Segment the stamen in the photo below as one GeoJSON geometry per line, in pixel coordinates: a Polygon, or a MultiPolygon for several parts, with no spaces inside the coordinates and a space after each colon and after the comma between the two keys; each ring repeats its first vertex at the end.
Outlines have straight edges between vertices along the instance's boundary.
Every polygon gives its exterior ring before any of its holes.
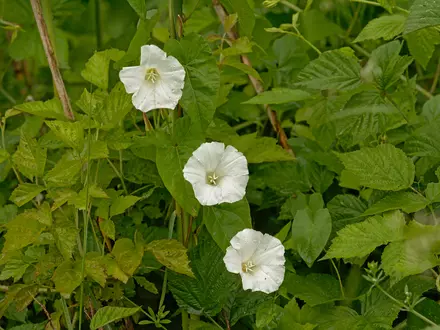
{"type": "Polygon", "coordinates": [[[215,172],[213,173],[212,174],[207,176],[208,182],[211,185],[215,185],[213,186],[217,185],[217,181],[219,178],[216,174],[215,172]]]}
{"type": "Polygon", "coordinates": [[[242,263],[242,271],[246,273],[251,273],[256,269],[253,269],[257,266],[250,260],[244,263],[242,263]]]}
{"type": "Polygon", "coordinates": [[[150,68],[146,70],[145,79],[150,82],[155,83],[159,77],[159,73],[158,73],[157,69],[154,68],[150,68]]]}

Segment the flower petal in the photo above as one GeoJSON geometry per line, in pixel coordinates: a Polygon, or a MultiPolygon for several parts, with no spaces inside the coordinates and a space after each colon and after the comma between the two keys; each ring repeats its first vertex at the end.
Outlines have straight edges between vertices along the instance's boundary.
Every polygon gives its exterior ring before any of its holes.
{"type": "Polygon", "coordinates": [[[216,205],[222,202],[222,191],[220,187],[207,184],[208,183],[202,183],[198,184],[193,184],[193,188],[196,199],[198,200],[201,205],[212,206],[212,205],[216,205]]]}
{"type": "Polygon", "coordinates": [[[145,45],[141,47],[141,58],[140,65],[146,67],[151,67],[156,68],[156,65],[160,62],[166,59],[166,53],[158,47],[154,45],[145,45]]]}
{"type": "Polygon", "coordinates": [[[242,261],[240,256],[236,250],[231,247],[227,247],[225,256],[223,259],[224,262],[226,267],[229,272],[237,274],[241,272],[242,268],[242,261]]]}
{"type": "Polygon", "coordinates": [[[154,84],[152,84],[144,80],[139,89],[133,94],[132,98],[132,102],[136,109],[140,110],[143,112],[147,112],[149,111],[157,108],[156,105],[157,104],[155,98],[155,89],[150,86],[154,84]]]}
{"type": "Polygon", "coordinates": [[[240,273],[242,278],[243,289],[250,289],[253,291],[261,291],[267,293],[271,293],[277,291],[284,280],[285,268],[284,266],[262,266],[257,268],[254,272],[250,273],[240,273]]]}
{"type": "Polygon", "coordinates": [[[253,262],[259,266],[277,266],[285,264],[285,259],[284,255],[285,251],[284,247],[280,240],[275,237],[271,236],[272,235],[265,234],[258,247],[254,254],[253,262]]]}
{"type": "Polygon", "coordinates": [[[192,184],[205,184],[207,179],[207,174],[202,164],[198,159],[194,157],[190,157],[183,169],[183,174],[185,179],[192,184]]]}
{"type": "Polygon", "coordinates": [[[119,73],[120,80],[121,80],[125,87],[127,93],[131,93],[130,94],[135,92],[140,88],[143,83],[145,79],[145,70],[143,67],[139,66],[134,66],[136,67],[124,67],[119,73]]]}
{"type": "Polygon", "coordinates": [[[248,169],[248,164],[246,159],[244,155],[232,146],[227,146],[218,165],[216,169],[216,173],[220,176],[236,176],[247,175],[249,174],[248,169]]]}
{"type": "Polygon", "coordinates": [[[219,185],[222,190],[222,197],[223,195],[222,202],[225,203],[234,203],[241,200],[245,196],[246,188],[249,178],[246,174],[242,176],[228,176],[222,177],[219,181],[219,185]]]}
{"type": "Polygon", "coordinates": [[[202,164],[205,169],[205,172],[208,173],[214,172],[221,159],[225,149],[224,143],[214,142],[210,143],[203,143],[198,149],[193,152],[193,156],[202,164]]]}
{"type": "Polygon", "coordinates": [[[230,243],[232,247],[238,252],[241,257],[243,262],[247,262],[254,254],[257,249],[260,242],[263,238],[263,234],[261,232],[251,229],[247,228],[239,232],[231,239],[230,243]]]}

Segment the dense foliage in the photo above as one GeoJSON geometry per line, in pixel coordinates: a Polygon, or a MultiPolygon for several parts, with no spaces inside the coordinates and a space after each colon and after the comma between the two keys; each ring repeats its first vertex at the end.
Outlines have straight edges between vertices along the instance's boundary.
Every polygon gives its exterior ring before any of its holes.
{"type": "MultiPolygon", "coordinates": [[[[73,110],[70,114],[52,74],[31,4],[38,0],[0,0],[0,113],[1,117],[0,178],[0,329],[30,330],[45,329],[294,329],[438,329],[440,324],[439,285],[440,223],[440,96],[436,96],[440,71],[440,1],[429,0],[41,0],[44,21],[73,110]],[[192,153],[205,142],[217,141],[237,148],[247,159],[249,173],[245,197],[238,201],[203,206],[183,170],[192,153]],[[136,110],[118,74],[124,67],[139,66],[143,45],[155,45],[177,59],[185,70],[183,93],[176,109],[136,110]],[[285,276],[280,288],[272,293],[244,290],[239,275],[231,273],[223,259],[232,238],[247,227],[279,238],[285,249],[285,276]]],[[[243,259],[243,273],[255,266],[243,259]]],[[[216,184],[215,172],[208,178],[216,184]]]]}

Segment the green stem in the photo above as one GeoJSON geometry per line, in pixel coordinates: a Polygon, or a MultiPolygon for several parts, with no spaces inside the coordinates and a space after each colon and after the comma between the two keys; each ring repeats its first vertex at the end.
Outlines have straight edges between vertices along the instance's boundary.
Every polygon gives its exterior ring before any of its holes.
{"type": "Polygon", "coordinates": [[[303,10],[297,6],[285,0],[281,0],[280,3],[292,9],[297,12],[303,12],[303,10]]]}
{"type": "Polygon", "coordinates": [[[0,87],[0,93],[11,103],[15,105],[16,104],[16,100],[2,87],[0,87]]]}
{"type": "Polygon", "coordinates": [[[296,33],[297,34],[293,33],[292,34],[297,36],[298,37],[311,47],[318,55],[321,55],[323,53],[309,41],[304,37],[302,35],[298,29],[294,26],[295,31],[296,29],[296,33]]]}
{"type": "Polygon", "coordinates": [[[176,39],[176,30],[175,21],[176,17],[175,12],[175,1],[173,0],[168,0],[169,8],[169,30],[170,38],[172,39],[176,39]]]}
{"type": "Polygon", "coordinates": [[[68,330],[73,330],[73,327],[69,312],[67,306],[65,299],[62,296],[61,298],[61,303],[65,319],[65,322],[67,325],[68,330]]]}
{"type": "Polygon", "coordinates": [[[121,181],[124,191],[126,195],[129,195],[126,187],[124,179],[123,179],[122,175],[114,165],[107,157],[106,159],[107,161],[121,181]]]}
{"type": "Polygon", "coordinates": [[[416,311],[412,308],[408,306],[402,302],[398,300],[391,295],[378,284],[374,285],[384,294],[390,299],[402,308],[408,311],[418,317],[425,322],[433,326],[437,327],[438,325],[431,320],[427,318],[423,315],[416,311]]]}
{"type": "MultiPolygon", "coordinates": [[[[164,302],[166,292],[167,284],[167,279],[168,275],[167,268],[165,270],[162,288],[160,300],[158,310],[160,310],[164,302]]],[[[168,228],[169,228],[168,235],[168,239],[171,239],[173,234],[175,220],[176,218],[176,212],[173,212],[171,215],[168,228]]]]}
{"type": "Polygon", "coordinates": [[[382,7],[379,3],[371,1],[365,0],[351,0],[351,2],[355,2],[362,3],[375,6],[382,7]]]}
{"type": "Polygon", "coordinates": [[[214,325],[218,327],[218,328],[223,330],[223,326],[222,328],[211,316],[207,315],[206,316],[214,325]]]}
{"type": "Polygon", "coordinates": [[[334,259],[330,259],[330,261],[333,267],[334,268],[337,275],[340,287],[341,293],[344,300],[345,298],[345,294],[344,289],[341,278],[339,271],[333,260],[334,259]]]}

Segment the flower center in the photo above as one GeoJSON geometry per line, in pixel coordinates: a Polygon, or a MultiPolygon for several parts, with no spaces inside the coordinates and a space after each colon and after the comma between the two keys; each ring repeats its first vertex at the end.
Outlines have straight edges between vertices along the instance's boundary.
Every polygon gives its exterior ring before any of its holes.
{"type": "Polygon", "coordinates": [[[244,263],[242,263],[242,271],[246,273],[251,273],[256,269],[253,269],[257,266],[250,260],[244,263]]]}
{"type": "Polygon", "coordinates": [[[158,73],[157,69],[153,68],[150,68],[146,70],[145,77],[146,80],[152,83],[155,83],[159,77],[159,73],[158,73]]]}
{"type": "Polygon", "coordinates": [[[216,186],[218,183],[219,178],[214,171],[213,173],[208,175],[207,178],[208,184],[216,186]]]}

